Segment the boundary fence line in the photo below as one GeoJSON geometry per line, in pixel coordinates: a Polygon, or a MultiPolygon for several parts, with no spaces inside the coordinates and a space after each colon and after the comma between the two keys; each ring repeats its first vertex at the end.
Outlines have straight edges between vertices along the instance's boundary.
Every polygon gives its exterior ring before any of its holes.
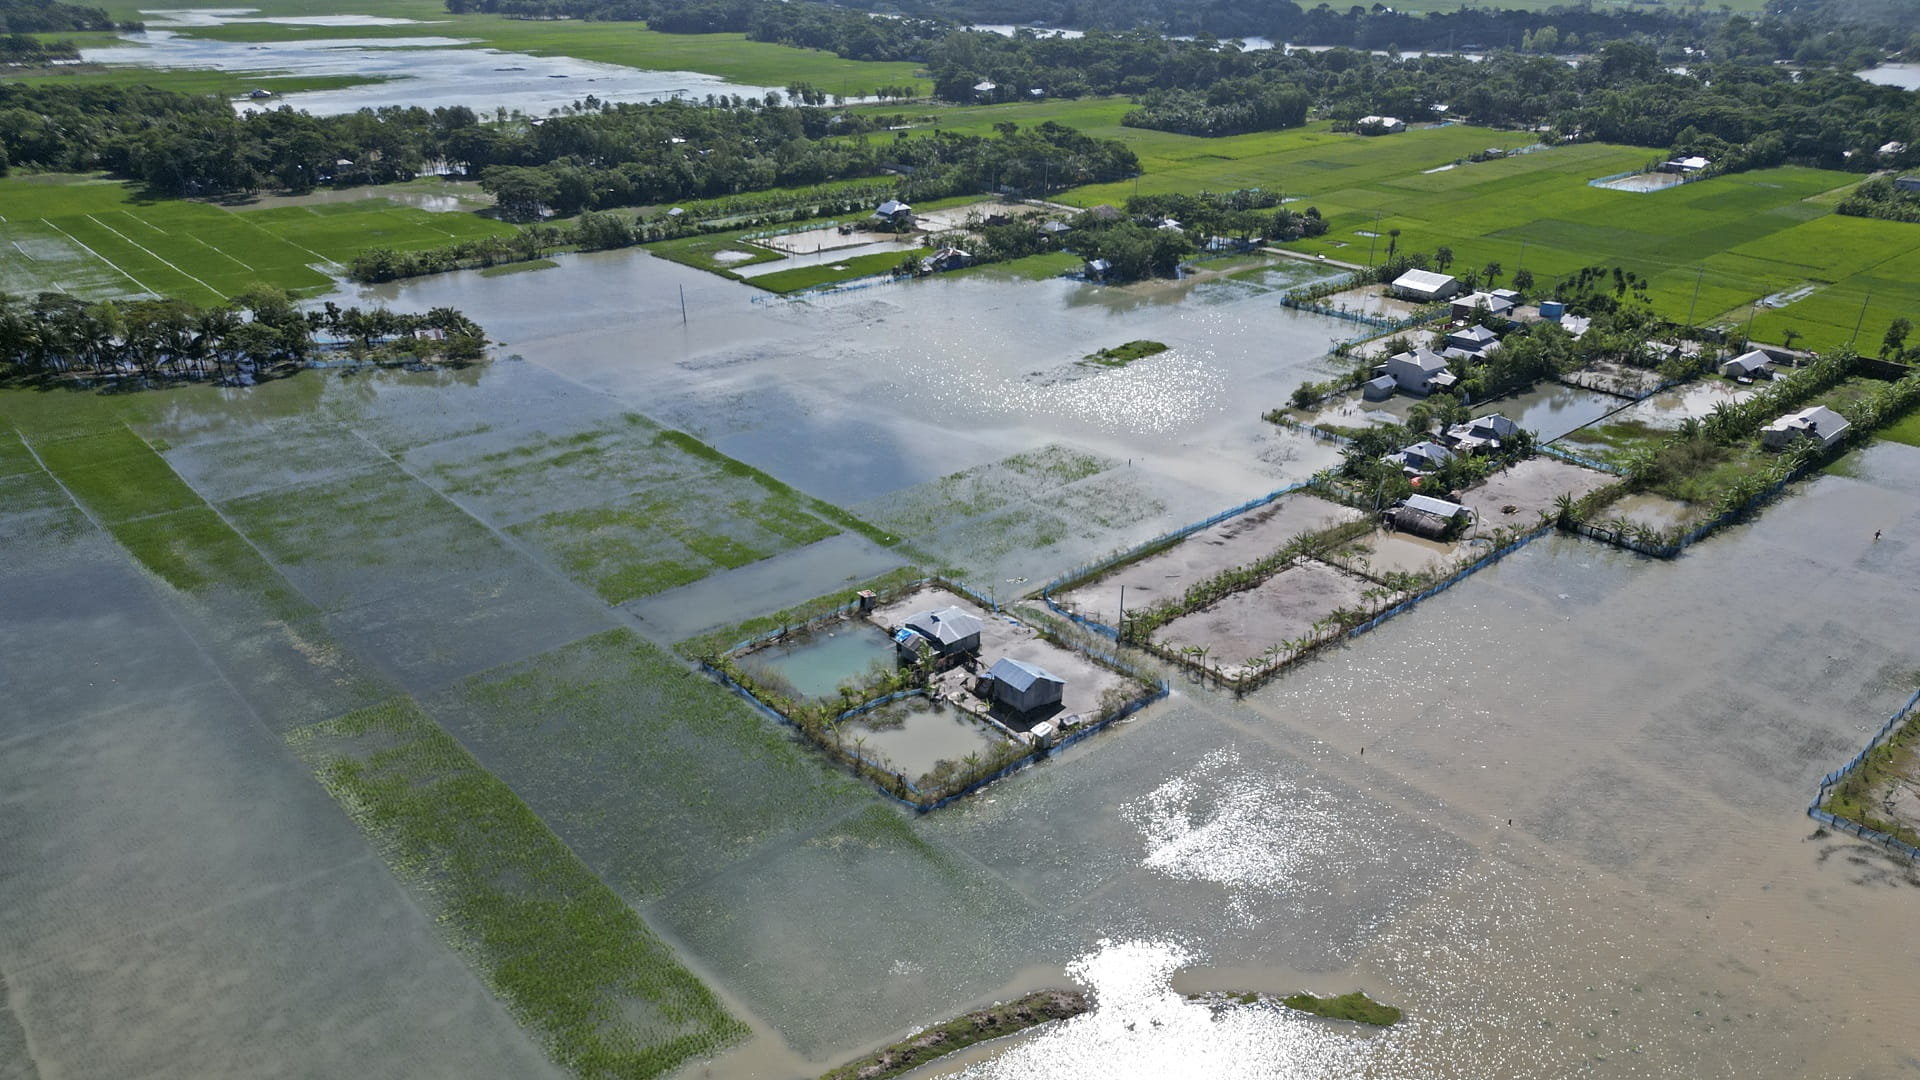
{"type": "Polygon", "coordinates": [[[1552,525],[1543,525],[1504,546],[1495,549],[1466,567],[1347,631],[1344,636],[1349,639],[1357,637],[1393,618],[1410,610],[1426,600],[1447,590],[1477,573],[1495,564],[1541,537],[1554,531],[1552,525]]]}
{"type": "MultiPolygon", "coordinates": [[[[844,617],[857,611],[861,603],[858,598],[803,620],[797,625],[784,626],[746,638],[724,650],[725,654],[731,656],[746,650],[793,634],[806,632],[818,625],[844,617]]],[[[895,592],[903,594],[909,591],[931,586],[955,592],[996,614],[1002,614],[1002,608],[998,603],[981,595],[967,585],[936,575],[929,575],[898,587],[895,592]]]]}
{"type": "Polygon", "coordinates": [[[1619,466],[1597,460],[1562,449],[1549,443],[1540,443],[1535,446],[1536,452],[1582,467],[1618,476],[1626,476],[1626,470],[1619,466]]]}
{"type": "Polygon", "coordinates": [[[1084,582],[1126,563],[1178,542],[1200,531],[1271,503],[1287,495],[1322,486],[1326,483],[1326,473],[1319,473],[1306,480],[1271,492],[1149,540],[1101,560],[1068,570],[1042,587],[1038,596],[1052,613],[1103,636],[1118,641],[1119,633],[1117,629],[1061,607],[1052,597],[1054,591],[1084,582]]]}
{"type": "Polygon", "coordinates": [[[1861,750],[1841,768],[1825,775],[1821,780],[1807,811],[1809,817],[1868,841],[1880,844],[1912,861],[1920,861],[1920,849],[1888,834],[1838,816],[1821,808],[1831,789],[1844,780],[1864,763],[1869,754],[1886,742],[1920,704],[1920,691],[1916,691],[1881,727],[1861,750]]]}

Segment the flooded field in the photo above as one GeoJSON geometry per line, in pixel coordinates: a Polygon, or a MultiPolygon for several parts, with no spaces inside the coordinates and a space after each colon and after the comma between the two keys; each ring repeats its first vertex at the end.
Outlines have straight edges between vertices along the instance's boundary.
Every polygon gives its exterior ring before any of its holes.
{"type": "MultiPolygon", "coordinates": [[[[1305,477],[1339,454],[1258,419],[1319,366],[1341,323],[1282,310],[1267,289],[1227,279],[1111,290],[1067,281],[930,280],[791,305],[639,253],[606,253],[510,281],[463,274],[347,293],[473,311],[518,359],[450,373],[308,373],[248,390],[0,391],[0,634],[8,708],[1,713],[0,877],[0,1050],[25,1046],[26,1075],[255,1075],[271,1066],[336,1075],[554,1076],[539,1043],[489,991],[281,736],[382,701],[408,701],[504,783],[755,1035],[682,1075],[779,1079],[806,1074],[981,1002],[1078,979],[1101,995],[1094,1013],[951,1064],[979,1077],[1883,1077],[1911,1068],[1920,988],[1905,950],[1919,878],[1859,843],[1818,833],[1802,814],[1817,777],[1848,757],[1920,680],[1920,449],[1878,444],[1670,563],[1551,535],[1352,642],[1326,650],[1241,699],[1177,679],[1174,697],[946,809],[912,818],[665,651],[692,630],[840,589],[856,571],[927,556],[1006,600],[1071,567],[1305,477]],[[1173,992],[1175,973],[1198,964],[1222,988],[1367,992],[1407,1013],[1377,1035],[1251,1006],[1214,1014],[1173,992]],[[1100,346],[1145,338],[1171,345],[1161,356],[1064,382],[1040,377],[1100,346]]],[[[1436,563],[1473,553],[1402,536],[1364,540],[1373,570],[1436,563]]],[[[901,724],[900,758],[965,750],[953,731],[901,724]]]]}
{"type": "MultiPolygon", "coordinates": [[[[465,105],[483,113],[505,107],[539,117],[591,95],[605,101],[641,102],[715,94],[764,95],[768,88],[737,85],[697,72],[653,71],[560,56],[550,57],[466,47],[473,43],[459,38],[427,36],[306,39],[257,44],[183,35],[168,27],[207,27],[233,22],[280,22],[339,27],[345,35],[355,27],[410,21],[364,16],[253,19],[244,17],[244,9],[203,9],[149,14],[145,32],[127,35],[128,45],[81,49],[85,63],[302,75],[357,75],[374,81],[364,85],[275,96],[266,106],[288,105],[320,116],[351,113],[363,108],[404,107],[425,103],[465,105]]],[[[239,101],[235,110],[263,107],[261,102],[239,101]]]]}

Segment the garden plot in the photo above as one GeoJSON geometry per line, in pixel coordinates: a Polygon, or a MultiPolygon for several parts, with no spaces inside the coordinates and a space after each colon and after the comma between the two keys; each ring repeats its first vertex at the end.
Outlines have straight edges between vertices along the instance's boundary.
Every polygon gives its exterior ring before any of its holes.
{"type": "Polygon", "coordinates": [[[1541,515],[1552,512],[1558,498],[1564,494],[1576,500],[1619,481],[1608,474],[1544,456],[1535,456],[1496,472],[1464,493],[1460,501],[1476,514],[1475,535],[1485,535],[1497,528],[1512,527],[1528,530],[1537,527],[1541,515]]]}
{"type": "Polygon", "coordinates": [[[1155,643],[1171,650],[1204,657],[1203,662],[1232,677],[1255,670],[1251,661],[1289,643],[1320,637],[1340,614],[1375,609],[1399,595],[1360,576],[1316,560],[1303,559],[1253,588],[1236,592],[1206,608],[1175,619],[1155,633],[1155,643]]]}
{"type": "Polygon", "coordinates": [[[1612,502],[1605,509],[1605,520],[1597,520],[1592,523],[1615,532],[1626,533],[1638,527],[1654,529],[1664,535],[1702,523],[1709,516],[1705,508],[1653,493],[1632,493],[1612,502]]]}
{"type": "Polygon", "coordinates": [[[1363,536],[1335,552],[1324,555],[1325,561],[1373,578],[1390,579],[1397,575],[1406,575],[1425,580],[1437,579],[1464,565],[1477,556],[1467,545],[1435,541],[1404,533],[1378,529],[1363,536]]]}
{"type": "Polygon", "coordinates": [[[1053,597],[1060,605],[1109,626],[1117,625],[1121,588],[1127,592],[1129,607],[1137,608],[1179,597],[1191,585],[1233,567],[1245,565],[1280,549],[1296,536],[1360,518],[1360,511],[1310,494],[1296,493],[1198,532],[1166,550],[1125,565],[1100,578],[1053,597]]]}
{"type": "Polygon", "coordinates": [[[539,814],[590,867],[630,904],[670,894],[795,831],[815,827],[869,797],[865,785],[835,771],[791,734],[718,685],[623,629],[581,640],[531,659],[469,678],[423,701],[424,707],[539,814]]]}
{"type": "Polygon", "coordinates": [[[1573,372],[1561,376],[1560,380],[1567,384],[1624,398],[1637,399],[1650,393],[1664,380],[1658,371],[1604,360],[1591,363],[1573,372]]]}

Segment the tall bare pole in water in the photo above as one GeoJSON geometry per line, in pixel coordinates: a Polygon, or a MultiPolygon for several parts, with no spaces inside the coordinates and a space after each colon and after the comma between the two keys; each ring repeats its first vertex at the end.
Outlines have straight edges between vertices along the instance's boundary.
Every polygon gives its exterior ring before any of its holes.
{"type": "Polygon", "coordinates": [[[680,303],[683,319],[683,326],[687,324],[687,312],[684,291],[684,284],[679,285],[680,303]]]}

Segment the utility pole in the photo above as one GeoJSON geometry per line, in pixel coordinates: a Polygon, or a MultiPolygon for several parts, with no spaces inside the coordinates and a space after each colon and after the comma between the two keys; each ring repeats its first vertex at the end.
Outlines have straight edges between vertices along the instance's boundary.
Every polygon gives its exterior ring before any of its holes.
{"type": "Polygon", "coordinates": [[[1377,246],[1379,219],[1380,221],[1380,212],[1376,211],[1375,229],[1371,230],[1369,258],[1368,265],[1370,269],[1373,264],[1374,254],[1377,246]]]}
{"type": "Polygon", "coordinates": [[[687,312],[684,291],[684,283],[679,286],[680,303],[683,319],[683,326],[687,324],[687,312]]]}
{"type": "Polygon", "coordinates": [[[1690,304],[1687,325],[1690,330],[1694,327],[1694,314],[1704,274],[1704,265],[1699,270],[1696,279],[1696,287],[1690,304]]]}
{"type": "Polygon", "coordinates": [[[1864,320],[1864,316],[1871,298],[1870,290],[1863,299],[1863,304],[1852,335],[1849,340],[1849,349],[1853,346],[1864,320]]]}

